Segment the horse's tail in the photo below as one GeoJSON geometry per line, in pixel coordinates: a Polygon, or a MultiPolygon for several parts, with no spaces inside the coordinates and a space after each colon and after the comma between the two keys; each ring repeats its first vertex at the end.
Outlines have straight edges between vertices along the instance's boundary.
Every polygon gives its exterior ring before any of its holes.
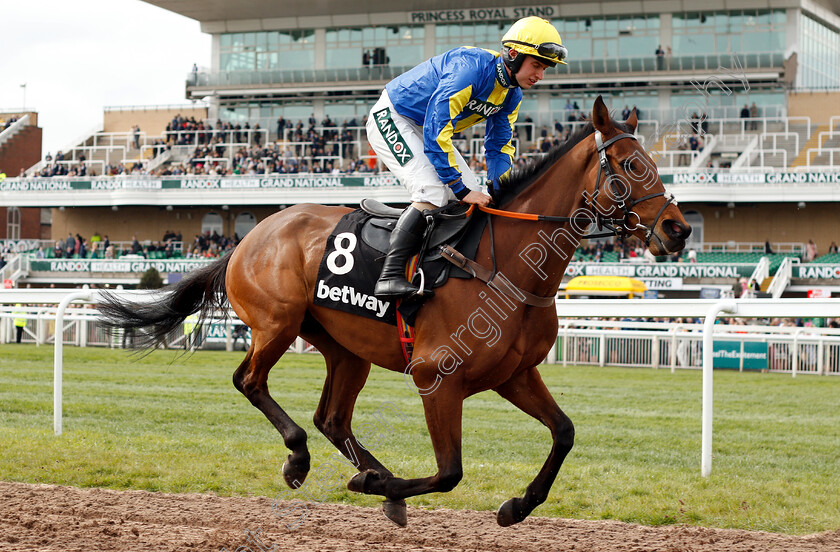
{"type": "MultiPolygon", "coordinates": [[[[225,276],[231,253],[213,263],[191,272],[175,284],[167,286],[154,295],[154,301],[137,301],[123,300],[111,293],[103,293],[98,308],[102,317],[101,322],[107,329],[141,330],[134,335],[133,343],[140,348],[150,348],[165,342],[167,336],[182,325],[189,316],[199,312],[197,319],[193,325],[194,328],[211,316],[214,310],[218,309],[226,312],[227,302],[225,283],[225,276]]],[[[202,332],[191,332],[196,336],[200,336],[202,332]]]]}

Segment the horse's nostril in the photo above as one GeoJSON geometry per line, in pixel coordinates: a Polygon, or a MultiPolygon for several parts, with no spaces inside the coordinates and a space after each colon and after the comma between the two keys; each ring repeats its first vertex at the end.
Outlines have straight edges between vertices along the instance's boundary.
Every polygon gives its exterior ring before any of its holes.
{"type": "Polygon", "coordinates": [[[669,220],[665,222],[664,226],[669,237],[673,239],[685,239],[691,234],[691,227],[688,225],[676,220],[669,220]]]}

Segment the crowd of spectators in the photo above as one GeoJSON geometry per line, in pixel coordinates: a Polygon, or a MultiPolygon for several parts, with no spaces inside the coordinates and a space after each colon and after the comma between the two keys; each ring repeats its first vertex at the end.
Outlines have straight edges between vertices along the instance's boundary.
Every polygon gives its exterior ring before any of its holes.
{"type": "Polygon", "coordinates": [[[211,232],[207,231],[202,234],[196,234],[192,245],[186,249],[184,257],[189,258],[213,258],[221,256],[232,249],[239,243],[240,239],[236,233],[231,237],[227,237],[219,234],[215,231],[211,232]]]}
{"type": "MultiPolygon", "coordinates": [[[[33,176],[44,177],[64,176],[71,177],[75,177],[94,176],[94,173],[91,171],[86,163],[86,157],[84,153],[80,154],[79,159],[75,161],[71,162],[65,159],[65,154],[59,150],[54,157],[48,152],[44,158],[44,162],[42,168],[33,176]]],[[[24,169],[21,169],[21,177],[25,176],[24,169]]]]}
{"type": "Polygon", "coordinates": [[[89,240],[78,234],[69,233],[66,239],[56,241],[51,251],[45,251],[41,246],[35,253],[36,259],[51,258],[74,258],[113,259],[128,255],[135,255],[147,258],[212,258],[219,257],[239,243],[240,239],[236,234],[230,237],[207,231],[202,234],[196,234],[192,243],[185,243],[180,232],[166,230],[161,240],[141,242],[135,234],[130,241],[111,242],[108,235],[101,236],[97,231],[89,240]]]}

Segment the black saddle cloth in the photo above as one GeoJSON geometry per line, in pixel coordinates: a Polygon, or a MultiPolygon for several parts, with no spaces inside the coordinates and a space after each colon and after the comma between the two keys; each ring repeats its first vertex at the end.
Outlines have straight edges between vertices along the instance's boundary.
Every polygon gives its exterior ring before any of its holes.
{"type": "MultiPolygon", "coordinates": [[[[399,210],[383,216],[376,216],[358,208],[342,218],[330,235],[319,269],[314,301],[318,305],[339,310],[396,325],[395,301],[376,298],[373,294],[374,285],[379,276],[399,210]]],[[[440,256],[439,246],[449,243],[470,259],[474,258],[487,219],[483,212],[475,211],[468,217],[463,216],[468,207],[457,203],[429,212],[435,217],[431,233],[425,240],[427,247],[423,254],[420,266],[423,276],[425,290],[441,287],[449,277],[472,278],[470,274],[456,267],[440,256]]],[[[424,298],[417,297],[401,303],[400,311],[406,322],[412,325],[424,298]]],[[[419,275],[415,275],[414,283],[420,285],[419,275]]],[[[378,212],[386,213],[374,206],[378,212]]]]}

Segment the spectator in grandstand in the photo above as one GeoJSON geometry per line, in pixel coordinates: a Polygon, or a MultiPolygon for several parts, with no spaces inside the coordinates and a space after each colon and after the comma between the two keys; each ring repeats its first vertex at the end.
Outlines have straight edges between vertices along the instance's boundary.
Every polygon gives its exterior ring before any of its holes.
{"type": "Polygon", "coordinates": [[[657,69],[660,70],[664,69],[664,64],[665,52],[662,48],[661,43],[657,48],[655,52],[657,69]]]}
{"type": "Polygon", "coordinates": [[[625,105],[625,106],[621,113],[622,120],[626,120],[631,115],[631,111],[629,107],[630,106],[625,105]]]}
{"type": "MultiPolygon", "coordinates": [[[[689,148],[689,144],[687,139],[685,135],[681,134],[678,141],[676,149],[682,151],[687,151],[689,148]]],[[[686,153],[681,153],[677,155],[678,159],[677,162],[678,166],[689,166],[690,155],[686,153]]]]}
{"type": "Polygon", "coordinates": [[[64,250],[69,258],[72,256],[76,249],[76,241],[71,232],[69,232],[64,244],[64,250]]]}
{"type": "Polygon", "coordinates": [[[575,105],[573,104],[571,99],[569,99],[566,104],[564,108],[566,115],[566,119],[568,122],[572,122],[576,120],[575,105]]]}
{"type": "Polygon", "coordinates": [[[767,254],[773,254],[773,251],[771,247],[769,240],[766,240],[764,246],[764,253],[767,254]]]}
{"type": "Polygon", "coordinates": [[[758,130],[758,123],[759,111],[754,101],[749,108],[749,115],[751,119],[751,130],[758,130]]]}
{"type": "Polygon", "coordinates": [[[401,296],[417,291],[417,287],[406,281],[404,272],[405,262],[421,242],[426,223],[421,211],[441,206],[456,198],[466,203],[488,206],[492,198],[481,191],[480,185],[467,163],[451,144],[452,129],[460,130],[486,120],[485,148],[491,189],[496,190],[512,168],[514,150],[511,145],[514,118],[522,99],[521,89],[530,89],[543,79],[545,69],[563,62],[567,52],[556,29],[548,21],[538,17],[527,17],[517,21],[503,37],[501,52],[497,54],[478,48],[457,48],[430,59],[387,84],[379,100],[371,109],[367,127],[368,139],[380,159],[410,191],[412,204],[403,212],[392,233],[389,250],[374,294],[382,296],[401,296]],[[384,136],[390,133],[397,141],[386,141],[384,136]]]}
{"type": "Polygon", "coordinates": [[[78,232],[76,235],[76,252],[80,258],[86,258],[87,249],[86,245],[85,240],[78,232]]]}
{"type": "Polygon", "coordinates": [[[742,130],[747,130],[749,129],[748,125],[750,116],[750,109],[746,103],[740,111],[740,117],[742,120],[742,130]]]}
{"type": "Polygon", "coordinates": [[[813,239],[809,239],[808,244],[807,242],[806,247],[805,260],[808,262],[813,261],[818,255],[817,247],[813,239]]]}
{"type": "Polygon", "coordinates": [[[832,241],[829,247],[828,252],[830,254],[837,254],[838,252],[838,248],[837,244],[833,241],[832,241]]]}
{"type": "Polygon", "coordinates": [[[139,125],[135,124],[132,128],[133,141],[133,145],[134,149],[140,149],[140,129],[139,125]]]}

